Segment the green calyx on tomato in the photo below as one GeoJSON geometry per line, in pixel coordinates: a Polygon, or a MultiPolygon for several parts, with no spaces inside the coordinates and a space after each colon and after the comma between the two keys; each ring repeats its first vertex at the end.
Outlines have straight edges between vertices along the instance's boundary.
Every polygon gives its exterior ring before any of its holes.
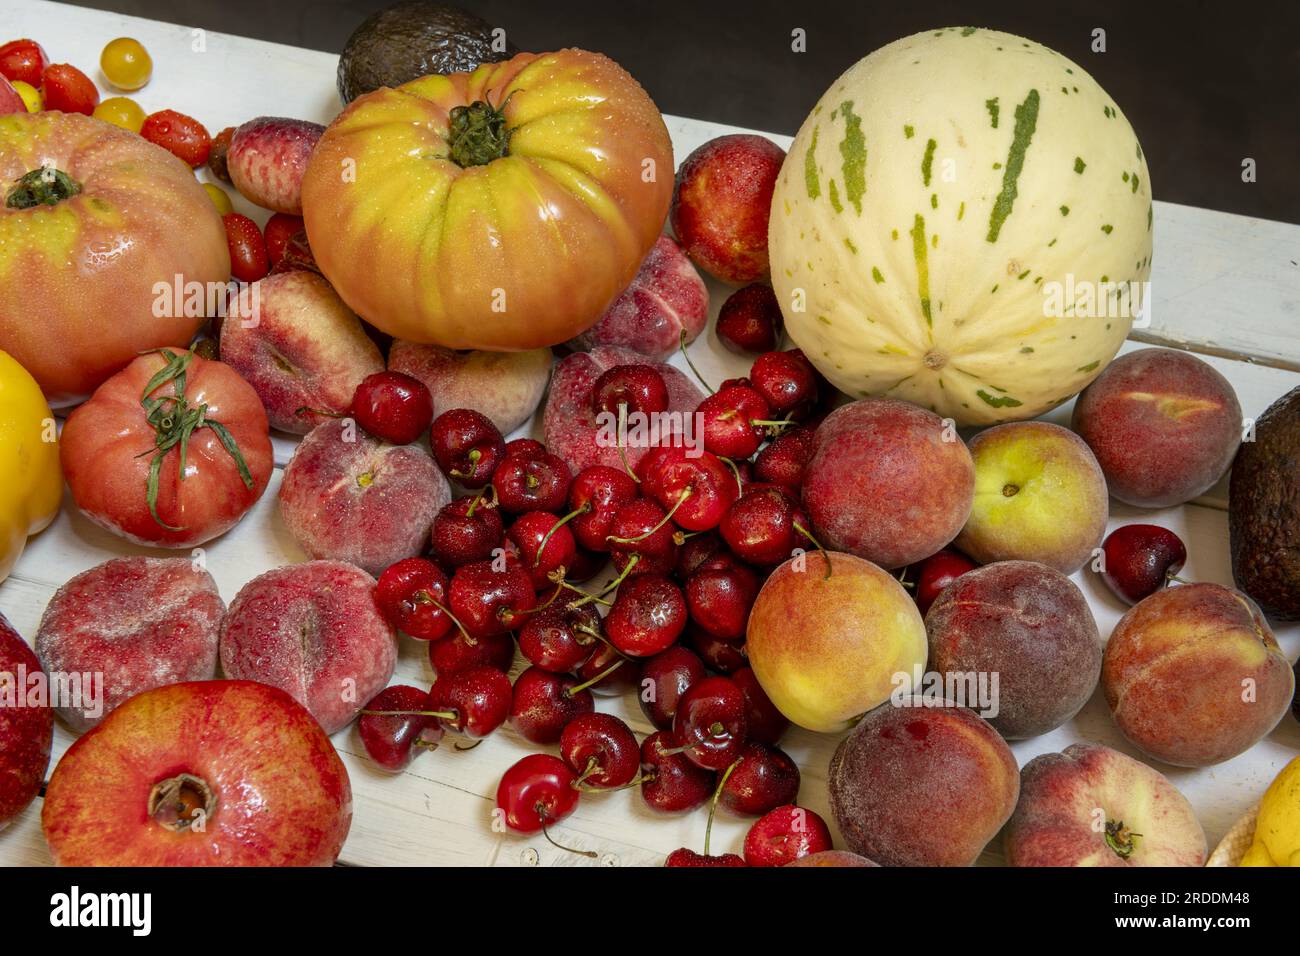
{"type": "Polygon", "coordinates": [[[147,481],[147,503],[154,520],[161,526],[174,532],[184,529],[169,525],[160,518],[157,512],[158,485],[162,465],[168,451],[179,446],[178,478],[185,480],[188,443],[194,431],[205,427],[211,430],[235,462],[245,487],[252,490],[254,482],[243,456],[232,435],[220,422],[207,418],[208,404],[191,404],[184,396],[187,370],[194,356],[193,349],[179,355],[168,349],[159,349],[159,353],[167,359],[167,364],[152,377],[144,388],[141,403],[146,413],[146,419],[155,431],[155,449],[147,481]],[[174,395],[150,396],[169,381],[173,384],[174,395]]]}
{"type": "Polygon", "coordinates": [[[478,100],[467,106],[457,106],[451,110],[449,136],[450,158],[462,168],[486,164],[507,155],[511,131],[506,126],[505,109],[515,90],[496,108],[487,100],[478,100]]]}
{"type": "Polygon", "coordinates": [[[27,209],[40,205],[48,205],[52,206],[81,192],[82,186],[65,172],[52,167],[42,167],[30,171],[21,177],[7,195],[5,205],[13,209],[27,209]]]}

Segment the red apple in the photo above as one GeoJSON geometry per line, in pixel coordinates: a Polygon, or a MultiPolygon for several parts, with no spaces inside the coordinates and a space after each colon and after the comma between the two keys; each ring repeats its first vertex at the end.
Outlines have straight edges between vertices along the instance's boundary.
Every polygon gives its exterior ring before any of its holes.
{"type": "Polygon", "coordinates": [[[46,788],[41,824],[55,864],[70,866],[271,866],[322,866],[334,863],[346,838],[352,817],[352,796],[347,770],[314,718],[284,691],[251,681],[185,682],[147,691],[121,705],[71,747],[57,765],[46,788]]]}
{"type": "Polygon", "coordinates": [[[11,626],[4,616],[0,613],[0,675],[9,675],[8,679],[0,678],[0,830],[25,809],[39,792],[50,757],[53,729],[53,711],[47,706],[27,706],[30,675],[41,675],[41,666],[35,654],[11,626]]]}

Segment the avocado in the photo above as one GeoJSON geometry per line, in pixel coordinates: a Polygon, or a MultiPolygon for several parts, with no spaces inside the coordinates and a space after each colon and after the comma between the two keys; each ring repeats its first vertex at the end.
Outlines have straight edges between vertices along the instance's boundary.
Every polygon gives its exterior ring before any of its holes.
{"type": "Polygon", "coordinates": [[[1231,470],[1229,490],[1229,532],[1233,574],[1238,587],[1256,601],[1267,614],[1280,620],[1300,620],[1300,386],[1275,401],[1255,422],[1254,440],[1242,442],[1231,470]]]}
{"type": "Polygon", "coordinates": [[[344,105],[363,94],[385,86],[394,87],[426,75],[470,72],[482,64],[508,59],[519,51],[514,45],[504,41],[504,33],[480,18],[456,7],[419,0],[405,0],[377,12],[365,20],[350,36],[339,59],[337,85],[344,105]]]}

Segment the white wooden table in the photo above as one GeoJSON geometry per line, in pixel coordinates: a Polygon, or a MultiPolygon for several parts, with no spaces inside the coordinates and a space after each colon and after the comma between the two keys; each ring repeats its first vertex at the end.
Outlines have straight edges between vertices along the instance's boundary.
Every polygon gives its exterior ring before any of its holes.
{"type": "MultiPolygon", "coordinates": [[[[1255,416],[1300,381],[1300,227],[1159,202],[1155,203],[1154,323],[1135,338],[1192,346],[1233,382],[1247,416],[1255,416]]],[[[29,35],[43,43],[54,61],[74,63],[98,79],[98,53],[109,39],[127,34],[143,41],[156,68],[150,85],[136,97],[148,111],[169,107],[196,116],[213,132],[260,114],[281,115],[328,122],[338,110],[333,55],[35,0],[0,0],[0,41],[29,35]]],[[[489,824],[495,789],[503,770],[533,747],[505,728],[469,752],[448,747],[420,757],[408,771],[394,777],[372,768],[352,728],[333,737],[350,773],[355,799],[355,819],[340,861],[347,864],[590,865],[590,860],[555,850],[539,837],[495,834],[489,824]]],[[[634,791],[587,798],[555,834],[569,845],[598,852],[604,865],[658,864],[677,846],[701,847],[706,813],[664,819],[647,809],[634,791]]],[[[72,575],[118,555],[144,552],[81,519],[68,500],[57,522],[31,542],[12,576],[0,586],[0,608],[30,641],[51,593],[72,575]]],[[[1201,771],[1160,767],[1192,801],[1212,846],[1300,747],[1300,723],[1288,715],[1270,737],[1234,760],[1201,771]]],[[[209,565],[228,603],[243,584],[263,570],[305,559],[279,518],[276,500],[279,466],[264,497],[236,528],[208,548],[209,565]]],[[[1192,505],[1148,513],[1112,502],[1111,526],[1142,520],[1168,526],[1186,541],[1190,554],[1183,576],[1231,585],[1223,485],[1192,505]]],[[[1139,756],[1116,731],[1099,692],[1073,721],[1048,735],[1012,745],[1019,763],[1085,738],[1139,756]]],[[[804,772],[800,802],[832,822],[825,785],[827,764],[839,738],[793,729],[782,742],[804,772]]],[[[42,865],[51,862],[40,831],[40,799],[0,834],[0,865],[42,865]]],[[[704,375],[714,382],[744,372],[747,362],[720,349],[711,331],[690,350],[704,375]]],[[[735,128],[666,116],[678,160],[704,141],[735,128]]],[[[428,686],[432,679],[424,645],[405,638],[394,682],[428,686]]],[[[1124,610],[1094,577],[1075,574],[1105,635],[1124,610]]],[[[715,851],[738,850],[749,822],[721,813],[712,837],[715,851]]],[[[633,700],[598,699],[598,706],[622,716],[640,736],[652,731],[633,700]]],[[[1300,626],[1279,628],[1278,637],[1291,660],[1300,654],[1300,626]]],[[[74,738],[57,725],[52,760],[57,761],[74,738]]],[[[293,439],[277,437],[277,462],[281,467],[293,449],[293,439]]],[[[710,283],[714,313],[727,295],[722,285],[710,283]]],[[[235,197],[237,208],[263,221],[267,214],[235,197]]],[[[1000,862],[1000,841],[993,842],[982,862],[1000,862]]],[[[1049,417],[1068,422],[1068,406],[1049,417]]],[[[785,148],[790,137],[770,137],[785,148]]]]}

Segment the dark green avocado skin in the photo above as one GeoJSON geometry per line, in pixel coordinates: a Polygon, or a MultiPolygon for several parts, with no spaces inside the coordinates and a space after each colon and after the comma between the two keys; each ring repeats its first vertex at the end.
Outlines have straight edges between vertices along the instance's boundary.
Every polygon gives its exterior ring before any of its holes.
{"type": "Polygon", "coordinates": [[[456,7],[419,0],[405,0],[377,12],[363,22],[349,38],[339,59],[337,82],[340,97],[345,105],[360,95],[385,86],[394,87],[422,76],[472,71],[482,64],[508,59],[519,51],[508,40],[504,51],[493,50],[493,26],[480,18],[456,7]]]}
{"type": "Polygon", "coordinates": [[[1255,423],[1255,440],[1243,442],[1231,468],[1229,495],[1229,528],[1233,575],[1238,587],[1259,604],[1266,614],[1280,620],[1300,620],[1300,386],[1275,401],[1255,423]]]}

